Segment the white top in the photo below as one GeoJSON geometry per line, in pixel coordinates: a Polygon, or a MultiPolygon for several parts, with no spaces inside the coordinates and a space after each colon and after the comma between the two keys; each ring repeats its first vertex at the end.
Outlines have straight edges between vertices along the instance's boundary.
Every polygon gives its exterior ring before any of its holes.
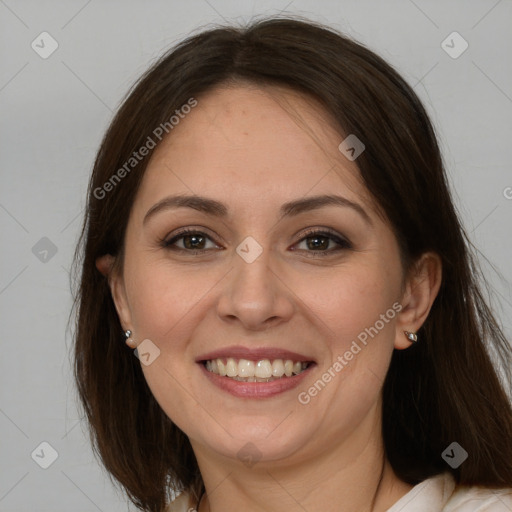
{"type": "MultiPolygon", "coordinates": [[[[387,512],[512,512],[512,488],[504,489],[492,489],[474,486],[457,486],[450,472],[432,477],[416,485],[405,495],[394,504],[387,512]]],[[[188,512],[195,507],[196,503],[192,501],[186,493],[181,493],[168,507],[165,512],[188,512]]]]}

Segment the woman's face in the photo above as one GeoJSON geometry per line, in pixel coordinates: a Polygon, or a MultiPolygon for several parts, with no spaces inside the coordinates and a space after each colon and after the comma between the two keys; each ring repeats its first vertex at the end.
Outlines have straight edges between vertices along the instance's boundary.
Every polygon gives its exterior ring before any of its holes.
{"type": "Polygon", "coordinates": [[[388,225],[375,213],[370,197],[360,181],[356,161],[350,161],[338,148],[343,138],[328,121],[328,115],[314,102],[288,90],[273,88],[240,87],[218,88],[199,98],[198,103],[154,152],[132,208],[127,230],[123,275],[114,280],[113,293],[124,329],[131,329],[140,349],[144,377],[163,410],[189,437],[196,453],[231,458],[298,462],[347,440],[365,442],[380,434],[380,392],[394,347],[403,348],[403,326],[399,326],[402,272],[396,239],[388,225]],[[189,206],[171,200],[177,195],[190,197],[189,206]]]}

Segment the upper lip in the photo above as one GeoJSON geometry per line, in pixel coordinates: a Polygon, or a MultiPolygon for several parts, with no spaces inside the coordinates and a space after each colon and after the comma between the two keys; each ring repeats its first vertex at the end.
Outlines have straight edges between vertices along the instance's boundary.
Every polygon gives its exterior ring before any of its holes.
{"type": "Polygon", "coordinates": [[[272,360],[279,359],[306,362],[314,362],[314,359],[298,353],[283,349],[266,347],[249,348],[238,345],[215,350],[202,355],[196,358],[197,363],[215,359],[226,358],[245,359],[255,361],[266,359],[272,360]]]}

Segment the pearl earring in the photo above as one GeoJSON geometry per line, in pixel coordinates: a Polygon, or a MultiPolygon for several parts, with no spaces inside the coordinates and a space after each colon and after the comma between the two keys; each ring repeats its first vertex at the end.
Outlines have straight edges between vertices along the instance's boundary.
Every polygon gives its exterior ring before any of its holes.
{"type": "Polygon", "coordinates": [[[131,337],[132,331],[130,330],[126,330],[124,334],[125,334],[126,339],[126,343],[129,347],[134,348],[136,348],[136,344],[135,342],[131,337]]]}
{"type": "Polygon", "coordinates": [[[408,331],[404,331],[404,333],[411,342],[413,343],[417,342],[417,337],[416,333],[410,332],[408,331]]]}

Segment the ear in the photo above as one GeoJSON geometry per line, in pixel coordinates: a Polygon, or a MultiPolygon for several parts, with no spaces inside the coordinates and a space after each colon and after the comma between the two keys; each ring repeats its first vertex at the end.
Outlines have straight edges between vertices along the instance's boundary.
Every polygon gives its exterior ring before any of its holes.
{"type": "Polygon", "coordinates": [[[96,267],[101,273],[107,277],[115,307],[119,317],[121,325],[124,330],[133,330],[132,327],[131,316],[126,293],[123,276],[115,270],[114,265],[115,259],[111,254],[106,254],[96,259],[96,267]]]}
{"type": "Polygon", "coordinates": [[[97,258],[95,262],[97,268],[104,276],[108,277],[112,269],[115,259],[111,254],[107,254],[97,258]]]}
{"type": "Polygon", "coordinates": [[[403,331],[417,332],[423,324],[427,318],[431,308],[440,288],[442,279],[442,261],[438,254],[433,252],[429,252],[423,254],[414,267],[411,274],[407,279],[405,291],[401,301],[402,309],[399,314],[396,325],[395,348],[401,350],[410,347],[411,343],[407,338],[403,331]]]}

